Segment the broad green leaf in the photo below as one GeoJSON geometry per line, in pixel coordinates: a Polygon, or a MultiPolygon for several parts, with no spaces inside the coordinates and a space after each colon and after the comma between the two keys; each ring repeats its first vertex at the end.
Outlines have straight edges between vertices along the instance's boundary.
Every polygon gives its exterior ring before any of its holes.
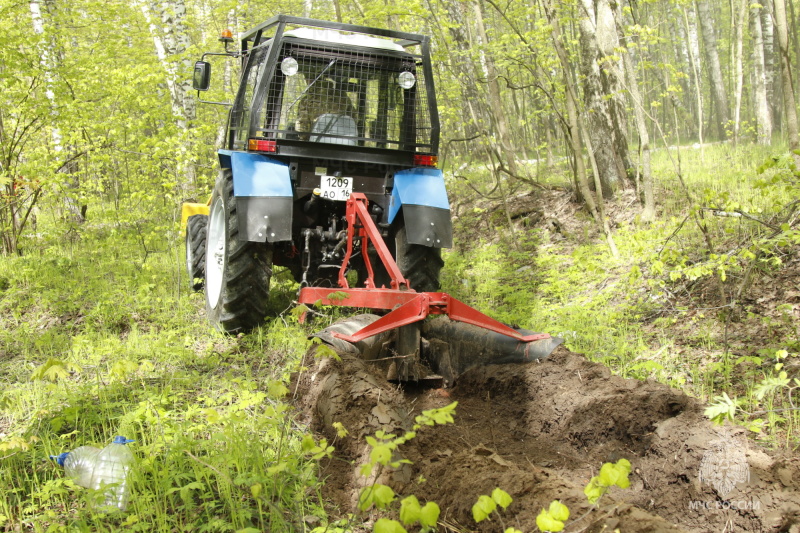
{"type": "Polygon", "coordinates": [[[476,503],[472,506],[472,514],[475,522],[479,523],[485,519],[496,509],[497,505],[489,496],[481,495],[476,503]]]}
{"type": "Polygon", "coordinates": [[[401,521],[407,525],[411,525],[420,520],[421,507],[417,499],[413,494],[401,500],[401,503],[399,515],[401,521]]]}
{"type": "Polygon", "coordinates": [[[593,477],[584,489],[584,493],[591,504],[595,504],[599,499],[606,491],[606,488],[598,484],[598,477],[593,477]]]}
{"type": "Polygon", "coordinates": [[[359,510],[365,511],[371,507],[373,503],[374,491],[372,486],[368,487],[365,487],[361,492],[359,496],[358,505],[359,510]]]}
{"type": "Polygon", "coordinates": [[[499,488],[495,488],[493,491],[491,496],[494,502],[496,502],[502,509],[506,509],[513,500],[509,494],[503,490],[499,488]]]}
{"type": "Polygon", "coordinates": [[[429,528],[434,528],[437,524],[440,513],[440,507],[434,502],[427,502],[421,510],[419,519],[421,526],[429,528]]]}
{"type": "Polygon", "coordinates": [[[335,430],[336,430],[338,438],[343,438],[347,436],[349,433],[348,431],[341,422],[335,422],[332,425],[335,430]]]}
{"type": "Polygon", "coordinates": [[[272,475],[282,472],[286,470],[288,465],[284,462],[282,462],[275,465],[267,468],[267,474],[272,475]]]}
{"type": "Polygon", "coordinates": [[[547,510],[543,509],[536,518],[536,526],[542,531],[555,533],[562,531],[564,527],[564,523],[552,517],[547,510]]]}
{"type": "Polygon", "coordinates": [[[598,483],[606,487],[610,487],[616,485],[620,475],[619,471],[614,464],[610,463],[604,463],[601,468],[598,477],[598,483]]]}
{"type": "Polygon", "coordinates": [[[380,518],[382,519],[377,520],[373,528],[373,533],[407,533],[406,529],[397,521],[385,518],[380,518]]]}
{"type": "Polygon", "coordinates": [[[380,445],[375,447],[374,447],[370,453],[370,461],[373,463],[377,463],[385,465],[391,461],[392,453],[389,447],[385,445],[380,445]]]}
{"type": "Polygon", "coordinates": [[[289,390],[282,382],[278,381],[270,381],[268,384],[268,394],[270,398],[277,399],[281,398],[288,394],[289,390]]]}
{"type": "Polygon", "coordinates": [[[569,510],[566,505],[562,504],[559,500],[554,500],[549,507],[548,512],[551,516],[557,520],[564,522],[569,518],[570,514],[569,510]]]}
{"type": "Polygon", "coordinates": [[[305,434],[301,442],[301,449],[304,453],[308,453],[316,447],[316,444],[312,436],[308,434],[305,434]]]}
{"type": "Polygon", "coordinates": [[[378,508],[383,509],[395,500],[395,492],[388,486],[380,484],[375,484],[373,488],[374,493],[373,498],[373,502],[378,508]]]}

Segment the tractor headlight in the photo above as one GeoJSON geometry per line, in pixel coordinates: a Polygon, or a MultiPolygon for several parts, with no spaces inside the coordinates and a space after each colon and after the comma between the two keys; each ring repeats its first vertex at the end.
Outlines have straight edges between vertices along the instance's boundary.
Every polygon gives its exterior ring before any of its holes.
{"type": "Polygon", "coordinates": [[[298,64],[297,60],[292,57],[286,57],[281,63],[281,70],[283,74],[290,77],[295,75],[298,71],[298,64]]]}
{"type": "Polygon", "coordinates": [[[416,82],[416,78],[413,73],[408,71],[404,71],[399,74],[397,78],[397,82],[400,87],[404,89],[409,89],[413,87],[416,82]]]}

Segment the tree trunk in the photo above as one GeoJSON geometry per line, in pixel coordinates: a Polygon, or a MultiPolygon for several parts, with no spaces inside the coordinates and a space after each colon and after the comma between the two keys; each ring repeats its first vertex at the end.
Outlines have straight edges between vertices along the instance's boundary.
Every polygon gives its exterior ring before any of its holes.
{"type": "Polygon", "coordinates": [[[767,95],[766,71],[762,27],[762,20],[760,14],[763,8],[757,7],[751,8],[753,28],[753,53],[754,99],[758,136],[758,143],[765,146],[771,144],[772,125],[767,95]]]}
{"type": "Polygon", "coordinates": [[[689,40],[689,53],[692,70],[694,74],[696,103],[698,131],[698,138],[701,148],[704,142],[703,135],[703,113],[702,90],[700,76],[700,61],[699,50],[696,27],[694,24],[694,19],[689,17],[685,7],[683,10],[683,18],[689,40]]]}
{"type": "Polygon", "coordinates": [[[715,123],[719,140],[725,138],[725,129],[729,120],[727,95],[720,62],[716,36],[714,28],[714,21],[710,12],[707,0],[697,0],[697,13],[702,31],[706,54],[709,65],[709,72],[711,80],[711,91],[715,102],[716,116],[715,123]]]}
{"type": "Polygon", "coordinates": [[[741,106],[743,87],[743,44],[744,22],[746,11],[747,0],[740,0],[736,14],[735,33],[735,52],[734,56],[735,67],[735,98],[733,139],[736,145],[739,139],[740,121],[741,106]]]}
{"type": "MultiPolygon", "coordinates": [[[[800,149],[800,139],[798,139],[798,127],[793,84],[789,51],[788,30],[784,0],[774,0],[775,27],[778,38],[779,50],[782,69],[781,68],[785,120],[788,137],[789,147],[792,151],[800,149]]],[[[800,160],[800,156],[795,155],[795,160],[800,160]]]]}
{"type": "MultiPolygon", "coordinates": [[[[65,157],[68,161],[72,161],[71,157],[63,155],[70,150],[63,145],[63,139],[58,123],[59,114],[55,91],[54,72],[58,69],[60,61],[57,46],[54,40],[45,41],[45,15],[42,11],[42,3],[52,12],[56,9],[54,0],[47,2],[41,2],[37,0],[30,0],[29,5],[31,13],[33,29],[35,34],[41,37],[39,44],[41,64],[44,75],[46,91],[45,93],[50,106],[50,114],[52,121],[51,136],[54,150],[59,157],[65,157]]],[[[85,222],[86,207],[73,197],[72,193],[64,194],[64,202],[72,220],[78,223],[85,222]]],[[[79,188],[79,183],[75,173],[77,169],[77,163],[73,163],[60,167],[60,171],[71,176],[67,181],[67,189],[74,191],[79,188]]],[[[20,221],[14,217],[15,233],[19,233],[22,228],[16,226],[20,221]]]]}
{"type": "Polygon", "coordinates": [[[602,59],[596,36],[596,19],[594,6],[591,0],[582,0],[584,12],[580,20],[581,69],[583,80],[585,105],[587,112],[588,133],[593,147],[593,154],[597,161],[597,168],[604,198],[613,198],[622,178],[618,171],[617,156],[615,150],[613,121],[608,100],[609,95],[604,91],[599,64],[602,59]]]}
{"type": "Polygon", "coordinates": [[[773,132],[776,126],[776,115],[780,107],[775,96],[775,84],[777,64],[775,60],[775,39],[771,2],[768,0],[761,3],[764,4],[764,9],[759,10],[760,12],[763,41],[764,59],[767,99],[769,110],[773,132]]]}
{"type": "Polygon", "coordinates": [[[166,72],[166,83],[171,96],[172,114],[181,136],[178,152],[178,163],[182,179],[178,185],[185,196],[196,181],[195,166],[193,159],[192,121],[196,119],[196,103],[190,95],[191,89],[190,75],[192,66],[187,51],[190,45],[186,20],[186,9],[184,0],[164,0],[160,3],[152,0],[148,3],[144,1],[139,5],[151,32],[158,59],[166,72]],[[157,14],[161,22],[160,27],[155,24],[153,17],[157,14]]]}
{"type": "Polygon", "coordinates": [[[555,170],[555,162],[553,153],[554,141],[552,128],[551,124],[552,120],[549,116],[543,120],[546,138],[546,167],[549,174],[555,170]]]}
{"type": "Polygon", "coordinates": [[[566,101],[570,132],[569,139],[571,148],[575,158],[577,180],[584,200],[599,229],[605,236],[611,252],[615,258],[619,255],[607,221],[603,215],[602,206],[598,211],[598,204],[603,202],[602,195],[598,193],[598,203],[595,202],[589,189],[585,165],[583,158],[583,148],[581,140],[581,123],[577,109],[577,98],[575,94],[573,81],[570,75],[571,70],[566,51],[561,40],[560,26],[554,10],[553,0],[541,0],[551,28],[552,40],[564,74],[566,101]]]}
{"type": "MultiPolygon", "coordinates": [[[[687,29],[683,22],[682,11],[679,7],[673,12],[679,15],[676,17],[670,17],[670,23],[673,30],[672,34],[678,36],[673,41],[676,48],[675,54],[677,67],[680,71],[688,74],[679,78],[682,90],[682,102],[683,108],[689,116],[696,116],[695,78],[695,72],[693,67],[693,63],[688,44],[687,29]]],[[[690,122],[683,125],[688,136],[692,135],[693,122],[689,121],[690,122]]],[[[678,107],[674,97],[672,104],[678,107]]],[[[676,134],[679,126],[676,122],[676,134]]]]}
{"type": "Polygon", "coordinates": [[[632,170],[634,166],[631,160],[628,144],[628,117],[623,90],[624,66],[622,60],[618,59],[619,37],[616,26],[614,13],[608,0],[595,0],[596,24],[596,38],[601,53],[604,57],[601,66],[601,76],[604,90],[608,95],[608,102],[611,115],[614,134],[614,141],[617,169],[620,178],[626,178],[633,179],[632,170]]]}
{"type": "MultiPolygon", "coordinates": [[[[511,174],[515,176],[519,174],[516,155],[512,144],[506,115],[503,106],[494,60],[491,54],[481,50],[481,56],[487,77],[488,93],[488,102],[487,110],[494,127],[499,146],[497,151],[501,154],[511,174]]],[[[489,43],[484,24],[482,8],[480,2],[475,2],[473,6],[477,31],[480,42],[484,47],[489,43]]]]}
{"type": "Polygon", "coordinates": [[[644,204],[640,219],[644,222],[652,222],[655,218],[655,207],[654,186],[651,168],[650,140],[645,117],[644,103],[641,97],[633,63],[629,50],[623,24],[624,20],[621,9],[617,3],[616,14],[616,27],[621,43],[621,52],[626,74],[627,87],[631,98],[640,142],[644,204]]]}
{"type": "MultiPolygon", "coordinates": [[[[232,78],[232,61],[224,61],[223,67],[222,86],[224,93],[233,95],[232,78]]],[[[216,149],[227,148],[227,135],[228,131],[226,123],[221,123],[218,128],[217,132],[217,136],[215,144],[216,149]]],[[[237,27],[237,17],[235,9],[230,9],[226,18],[226,27],[230,29],[237,27]]]]}

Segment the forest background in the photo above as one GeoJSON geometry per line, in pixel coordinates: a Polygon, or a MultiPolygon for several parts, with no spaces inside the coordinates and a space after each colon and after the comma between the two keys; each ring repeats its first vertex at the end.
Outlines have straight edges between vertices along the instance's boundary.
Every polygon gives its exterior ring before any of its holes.
{"type": "MultiPolygon", "coordinates": [[[[205,326],[201,297],[188,292],[178,218],[181,200],[206,198],[216,177],[215,152],[224,137],[227,107],[198,104],[189,82],[192,64],[205,51],[221,51],[220,31],[240,32],[280,12],[431,35],[442,132],[440,161],[448,180],[456,227],[456,248],[446,255],[444,289],[502,320],[564,336],[570,349],[584,353],[626,377],[655,378],[710,402],[709,416],[737,421],[770,446],[795,446],[797,417],[793,398],[800,289],[797,282],[798,202],[796,91],[800,14],[793,1],[506,1],[411,0],[399,3],[352,0],[252,2],[174,0],[121,2],[0,0],[0,309],[0,481],[6,488],[0,501],[0,527],[97,527],[94,516],[75,507],[72,487],[46,463],[47,455],[85,443],[103,443],[119,431],[137,437],[156,488],[144,494],[125,527],[201,530],[279,527],[288,516],[326,516],[313,491],[317,482],[310,458],[320,451],[285,415],[285,380],[306,347],[305,331],[287,313],[247,336],[223,337],[205,326]]],[[[231,101],[238,73],[235,62],[218,61],[208,100],[231,101]]],[[[273,284],[276,314],[290,307],[296,286],[280,275],[273,284]]]]}

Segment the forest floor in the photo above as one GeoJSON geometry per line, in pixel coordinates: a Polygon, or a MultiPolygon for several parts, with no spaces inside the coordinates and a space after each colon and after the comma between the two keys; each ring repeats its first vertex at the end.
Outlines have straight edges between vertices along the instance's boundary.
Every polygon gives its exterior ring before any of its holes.
{"type": "MultiPolygon", "coordinates": [[[[800,459],[788,448],[757,440],[741,425],[716,426],[704,414],[705,402],[651,379],[626,379],[613,375],[610,369],[562,346],[542,362],[522,365],[494,365],[475,368],[460,377],[450,390],[392,385],[373,365],[344,354],[340,360],[314,358],[315,346],[308,351],[303,374],[296,375],[292,388],[303,420],[335,445],[334,456],[322,463],[323,493],[333,517],[355,512],[360,490],[377,479],[360,477],[359,466],[369,460],[370,448],[364,438],[380,430],[396,434],[408,431],[419,412],[458,402],[454,424],[420,429],[416,438],[399,447],[395,458],[411,461],[400,468],[382,472],[377,480],[403,495],[415,494],[421,501],[436,501],[443,511],[439,522],[449,531],[503,531],[508,527],[534,532],[537,513],[558,498],[572,510],[565,531],[800,531],[800,459]],[[612,489],[595,507],[589,504],[582,490],[603,464],[622,458],[631,461],[630,489],[612,489]],[[508,492],[515,501],[502,514],[476,525],[470,510],[480,495],[489,495],[496,486],[508,492]],[[344,438],[338,434],[339,423],[349,432],[344,438]]],[[[774,340],[781,305],[798,302],[799,266],[796,255],[777,274],[757,278],[741,295],[743,311],[726,324],[716,319],[714,335],[722,338],[739,355],[754,354],[774,340]]],[[[567,192],[553,190],[515,197],[507,204],[510,216],[523,228],[538,228],[557,240],[575,238],[585,226],[567,192]]],[[[698,311],[669,322],[671,332],[653,316],[641,320],[641,329],[677,339],[670,348],[677,356],[702,362],[709,352],[689,330],[709,328],[698,311]]],[[[701,282],[690,291],[692,299],[675,296],[669,307],[686,307],[717,298],[713,284],[701,282]]],[[[478,220],[465,225],[477,235],[499,219],[499,206],[485,206],[478,220]]],[[[610,207],[610,216],[619,226],[634,218],[624,199],[610,207]]]]}
{"type": "Polygon", "coordinates": [[[557,498],[572,510],[564,531],[800,531],[800,459],[796,456],[800,410],[795,406],[800,366],[800,236],[795,174],[760,174],[753,166],[764,160],[763,150],[722,148],[704,155],[688,150],[682,156],[692,202],[666,170],[659,173],[658,219],[650,224],[638,223],[638,201],[626,190],[605,209],[621,255],[614,257],[559,175],[538,187],[522,182],[500,195],[479,168],[470,179],[450,175],[456,247],[445,255],[444,290],[500,321],[565,338],[564,344],[540,364],[479,366],[461,375],[450,388],[399,387],[369,363],[351,357],[325,358],[307,336],[344,316],[345,310],[320,308],[314,324],[299,325],[294,316],[297,286],[283,270],[273,276],[270,307],[275,317],[248,334],[225,336],[207,326],[203,293],[190,293],[181,241],[170,220],[124,222],[112,206],[98,205],[91,223],[64,226],[64,218],[40,216],[38,232],[25,238],[25,253],[0,259],[0,531],[248,531],[338,533],[374,531],[378,518],[397,518],[397,501],[388,511],[355,511],[361,487],[376,481],[440,507],[439,531],[536,531],[536,515],[557,498]],[[112,518],[92,511],[91,492],[76,487],[48,457],[84,444],[104,446],[115,434],[134,438],[138,462],[129,512],[112,518]],[[456,403],[453,423],[421,427],[416,436],[397,448],[396,458],[409,461],[368,478],[358,475],[375,450],[366,438],[386,430],[403,436],[423,411],[450,407],[456,403]],[[632,464],[629,489],[613,487],[593,507],[582,491],[603,465],[625,459],[632,464]],[[471,519],[472,504],[497,488],[510,493],[513,503],[478,524],[471,519]],[[721,404],[727,423],[715,427],[706,411],[721,404]],[[691,214],[703,211],[707,240],[691,214]],[[719,209],[753,217],[716,216],[719,209]]]}
{"type": "MultiPolygon", "coordinates": [[[[524,531],[534,531],[536,515],[556,498],[569,507],[573,518],[566,531],[796,531],[800,522],[800,458],[788,452],[769,452],[749,442],[743,428],[715,427],[703,414],[703,404],[660,383],[614,377],[605,366],[587,361],[582,355],[560,348],[540,364],[480,366],[462,375],[453,389],[401,388],[391,384],[368,363],[344,354],[341,361],[308,358],[309,369],[300,376],[297,392],[298,403],[311,427],[334,443],[335,455],[320,465],[320,476],[326,481],[322,492],[333,516],[353,512],[367,480],[359,475],[359,465],[368,461],[370,450],[364,439],[378,430],[401,434],[409,430],[416,414],[457,401],[455,424],[422,429],[416,438],[400,447],[398,457],[412,462],[378,478],[401,495],[415,494],[421,501],[436,501],[442,509],[440,520],[451,531],[500,531],[512,526],[524,531]],[[699,474],[704,454],[720,443],[732,443],[746,458],[750,477],[722,497],[711,483],[700,481],[699,474]],[[632,464],[630,489],[613,489],[596,508],[588,504],[582,489],[604,462],[627,458],[632,464]],[[515,500],[500,517],[475,526],[470,510],[480,495],[490,494],[496,486],[506,491],[515,500]],[[350,434],[338,438],[333,422],[341,423],[350,434]]],[[[720,465],[719,474],[735,475],[720,465]]]]}

